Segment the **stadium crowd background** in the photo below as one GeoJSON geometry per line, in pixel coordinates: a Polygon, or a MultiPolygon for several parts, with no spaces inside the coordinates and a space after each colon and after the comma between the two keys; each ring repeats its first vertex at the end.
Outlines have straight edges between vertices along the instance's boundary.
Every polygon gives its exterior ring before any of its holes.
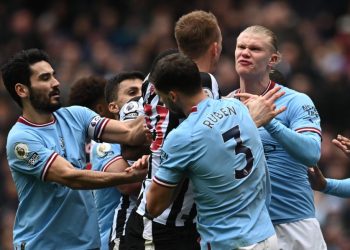
{"type": "MultiPolygon", "coordinates": [[[[217,18],[223,34],[223,51],[216,75],[222,92],[226,94],[238,87],[238,80],[234,71],[233,56],[236,37],[243,28],[255,24],[261,24],[273,30],[280,40],[279,48],[283,56],[282,62],[277,68],[283,75],[282,83],[292,88],[308,94],[313,100],[321,116],[323,133],[322,156],[319,165],[327,177],[341,179],[350,177],[350,161],[330,143],[338,132],[350,137],[350,1],[344,0],[273,1],[253,0],[203,0],[191,1],[187,0],[167,1],[161,0],[95,1],[81,0],[71,1],[65,0],[37,1],[13,0],[0,2],[0,64],[17,51],[27,48],[36,47],[46,50],[51,58],[61,84],[61,94],[65,105],[71,84],[81,76],[95,75],[106,76],[124,70],[140,70],[147,73],[154,56],[165,49],[176,47],[173,32],[174,22],[183,14],[196,9],[210,10],[217,18]]],[[[1,82],[0,87],[0,250],[12,249],[12,229],[17,203],[17,195],[8,166],[5,147],[7,134],[19,115],[19,109],[9,97],[1,82]]],[[[350,249],[350,200],[315,193],[317,213],[329,250],[341,250],[350,249]]]]}

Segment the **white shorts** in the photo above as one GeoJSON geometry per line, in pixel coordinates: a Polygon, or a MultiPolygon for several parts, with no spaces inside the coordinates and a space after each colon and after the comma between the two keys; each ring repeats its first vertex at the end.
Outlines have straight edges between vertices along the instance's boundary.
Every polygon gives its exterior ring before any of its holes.
{"type": "Polygon", "coordinates": [[[278,250],[278,243],[276,234],[274,234],[274,235],[270,237],[265,240],[249,246],[245,247],[241,247],[236,250],[278,250]]]}
{"type": "Polygon", "coordinates": [[[319,223],[316,218],[311,218],[295,222],[279,224],[274,226],[277,235],[278,243],[278,249],[281,250],[326,250],[327,247],[322,234],[319,223]]]}

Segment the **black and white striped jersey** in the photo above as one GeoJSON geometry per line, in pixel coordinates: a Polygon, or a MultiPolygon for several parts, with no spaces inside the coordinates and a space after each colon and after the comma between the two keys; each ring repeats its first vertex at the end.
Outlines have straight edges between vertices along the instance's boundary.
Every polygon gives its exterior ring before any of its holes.
{"type": "MultiPolygon", "coordinates": [[[[145,180],[142,184],[142,190],[138,202],[137,213],[144,216],[145,212],[146,197],[146,193],[152,181],[152,177],[156,172],[160,164],[160,160],[161,148],[166,137],[170,131],[178,126],[182,119],[175,114],[169,111],[161,101],[158,95],[156,94],[154,85],[146,78],[142,87],[143,105],[146,122],[153,135],[153,142],[151,145],[151,154],[149,160],[149,171],[145,180]]],[[[193,223],[196,216],[196,210],[193,198],[193,192],[192,187],[188,180],[185,180],[179,193],[176,200],[159,216],[153,220],[156,222],[164,225],[175,226],[183,226],[188,223],[193,223]]],[[[200,72],[203,89],[208,97],[216,99],[221,98],[217,81],[214,76],[208,73],[200,72]]]]}

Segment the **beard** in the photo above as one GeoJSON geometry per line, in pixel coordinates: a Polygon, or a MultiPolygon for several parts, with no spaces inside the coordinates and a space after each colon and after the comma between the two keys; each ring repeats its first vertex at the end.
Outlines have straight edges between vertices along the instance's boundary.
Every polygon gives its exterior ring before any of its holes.
{"type": "Polygon", "coordinates": [[[172,114],[173,113],[178,119],[185,118],[186,118],[186,116],[180,108],[173,102],[169,100],[168,100],[166,104],[166,106],[172,114]]]}
{"type": "Polygon", "coordinates": [[[57,88],[56,88],[47,95],[41,91],[35,90],[31,88],[30,89],[30,101],[32,105],[35,109],[44,113],[51,113],[55,111],[61,107],[61,103],[58,97],[57,102],[53,102],[51,101],[51,97],[60,93],[59,89],[57,88]]]}

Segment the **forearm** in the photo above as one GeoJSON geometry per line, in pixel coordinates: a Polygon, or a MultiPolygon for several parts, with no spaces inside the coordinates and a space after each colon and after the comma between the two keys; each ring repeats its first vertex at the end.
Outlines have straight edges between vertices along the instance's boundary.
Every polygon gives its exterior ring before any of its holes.
{"type": "Polygon", "coordinates": [[[272,119],[272,121],[266,125],[264,127],[274,139],[276,139],[290,155],[305,165],[309,166],[312,165],[316,165],[320,157],[321,151],[321,145],[320,141],[313,136],[306,134],[296,132],[288,128],[281,123],[277,119],[272,119]]]}
{"type": "Polygon", "coordinates": [[[136,196],[137,197],[140,191],[142,183],[140,182],[134,182],[136,183],[132,183],[120,185],[119,184],[116,188],[122,193],[128,195],[136,196]]]}
{"type": "Polygon", "coordinates": [[[326,178],[327,184],[326,183],[326,188],[321,192],[323,192],[327,194],[336,196],[344,198],[349,198],[350,196],[350,178],[342,180],[339,180],[326,178]]]}
{"type": "Polygon", "coordinates": [[[131,138],[131,128],[128,123],[122,122],[115,120],[110,120],[110,121],[106,126],[101,137],[101,141],[108,142],[112,143],[127,144],[130,142],[131,138]]]}
{"type": "Polygon", "coordinates": [[[97,189],[114,186],[122,184],[131,183],[135,182],[140,181],[137,177],[130,173],[122,172],[124,173],[109,173],[97,171],[85,170],[73,169],[59,175],[54,181],[67,186],[73,189],[97,189]]]}
{"type": "Polygon", "coordinates": [[[153,181],[152,181],[151,185],[146,195],[146,203],[147,213],[153,218],[158,216],[171,204],[173,196],[173,193],[175,189],[171,188],[160,187],[160,186],[153,181]]]}
{"type": "Polygon", "coordinates": [[[144,155],[150,154],[150,147],[149,145],[133,146],[125,145],[121,145],[121,153],[124,159],[134,161],[140,158],[144,155]]]}

